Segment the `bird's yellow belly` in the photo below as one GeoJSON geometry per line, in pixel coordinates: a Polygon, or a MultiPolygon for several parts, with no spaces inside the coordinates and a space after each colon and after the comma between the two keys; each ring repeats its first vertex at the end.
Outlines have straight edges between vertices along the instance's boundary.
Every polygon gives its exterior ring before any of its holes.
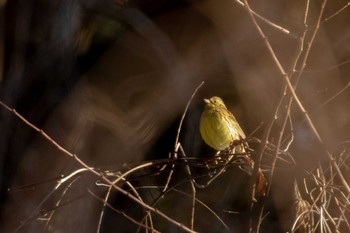
{"type": "Polygon", "coordinates": [[[221,121],[218,116],[212,115],[214,116],[208,117],[204,117],[201,122],[200,128],[202,136],[205,142],[212,147],[217,150],[222,150],[228,147],[233,140],[234,140],[231,134],[232,134],[227,126],[227,124],[223,124],[223,123],[222,119],[221,121]]]}

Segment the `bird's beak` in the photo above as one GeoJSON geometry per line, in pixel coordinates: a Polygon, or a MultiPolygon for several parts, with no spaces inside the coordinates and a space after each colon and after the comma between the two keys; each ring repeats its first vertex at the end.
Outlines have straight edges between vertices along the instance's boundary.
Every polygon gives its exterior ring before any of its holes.
{"type": "Polygon", "coordinates": [[[204,99],[204,102],[207,104],[211,103],[210,102],[210,100],[206,99],[204,99]]]}

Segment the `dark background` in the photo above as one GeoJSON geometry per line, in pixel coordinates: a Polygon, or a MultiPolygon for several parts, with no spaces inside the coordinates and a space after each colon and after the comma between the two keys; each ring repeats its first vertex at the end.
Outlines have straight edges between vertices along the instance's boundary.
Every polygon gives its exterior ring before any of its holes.
{"type": "MultiPolygon", "coordinates": [[[[285,82],[245,9],[232,0],[172,1],[151,0],[147,1],[71,0],[13,0],[1,1],[0,88],[0,100],[9,105],[67,149],[76,154],[89,165],[102,170],[122,171],[146,160],[166,159],[173,149],[179,120],[192,93],[201,82],[205,82],[192,101],[181,132],[180,140],[188,157],[207,157],[215,153],[202,142],[197,128],[205,97],[221,96],[235,115],[247,136],[261,126],[254,136],[261,139],[283,94],[285,82]]],[[[0,232],[12,232],[19,226],[18,232],[43,232],[45,222],[38,217],[47,217],[62,193],[63,187],[47,199],[44,205],[39,205],[53,189],[59,176],[68,174],[81,167],[75,161],[57,150],[54,146],[8,111],[0,108],[0,232]]],[[[347,4],[345,0],[327,2],[322,21],[297,89],[297,94],[310,115],[329,151],[343,150],[347,153],[350,127],[349,88],[326,104],[322,105],[349,84],[350,30],[348,25],[350,8],[345,9],[329,20],[324,20],[347,4]]],[[[264,201],[270,213],[262,225],[261,232],[284,232],[290,229],[290,194],[294,178],[305,175],[302,171],[313,171],[320,162],[328,164],[328,160],[297,106],[292,104],[291,117],[294,128],[294,140],[289,150],[297,164],[292,169],[283,163],[276,168],[271,194],[264,201]]],[[[258,20],[283,67],[288,71],[298,49],[298,38],[304,31],[303,19],[305,11],[305,1],[267,1],[250,1],[251,7],[262,16],[291,31],[292,35],[285,34],[258,20]]],[[[249,178],[236,168],[231,168],[206,189],[198,190],[198,198],[211,207],[228,224],[231,232],[246,232],[249,228],[249,207],[243,199],[246,195],[249,178]],[[242,214],[231,214],[224,210],[238,211],[242,214]]],[[[96,232],[98,218],[103,204],[89,194],[87,188],[103,194],[102,189],[95,186],[96,177],[85,174],[72,184],[65,204],[59,207],[46,232],[96,232]]],[[[189,200],[180,195],[168,195],[159,208],[188,226],[189,200]]],[[[136,232],[137,226],[109,209],[102,225],[102,232],[136,232]]],[[[195,230],[206,232],[223,231],[222,226],[206,211],[198,207],[195,230]]],[[[131,215],[142,216],[139,207],[116,193],[111,202],[131,215]]],[[[311,1],[307,29],[313,31],[320,11],[321,1],[311,1]]],[[[269,140],[276,143],[281,127],[281,120],[278,115],[269,140]]],[[[158,230],[170,232],[182,231],[168,223],[159,219],[158,230]]],[[[161,177],[154,180],[150,178],[135,178],[136,182],[155,184],[165,179],[161,177]]],[[[258,150],[259,145],[252,143],[251,148],[258,150]]],[[[183,179],[184,172],[180,173],[178,180],[183,179]]],[[[271,157],[265,156],[267,166],[271,157]]],[[[311,38],[307,33],[306,42],[311,38]]]]}

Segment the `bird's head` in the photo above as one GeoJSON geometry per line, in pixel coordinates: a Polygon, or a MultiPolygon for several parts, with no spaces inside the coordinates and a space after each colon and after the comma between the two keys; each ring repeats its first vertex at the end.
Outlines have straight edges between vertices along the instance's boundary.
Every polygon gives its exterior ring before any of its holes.
{"type": "Polygon", "coordinates": [[[204,99],[205,104],[206,102],[206,107],[211,108],[221,107],[222,108],[226,108],[226,107],[223,101],[220,97],[215,96],[208,99],[204,99]]]}

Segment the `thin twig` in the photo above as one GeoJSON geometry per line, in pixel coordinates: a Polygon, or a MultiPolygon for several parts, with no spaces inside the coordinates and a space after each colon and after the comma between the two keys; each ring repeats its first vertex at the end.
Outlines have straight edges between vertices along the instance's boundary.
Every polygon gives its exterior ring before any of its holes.
{"type": "Polygon", "coordinates": [[[334,13],[328,17],[325,18],[324,22],[326,22],[331,19],[337,15],[342,11],[346,9],[346,8],[350,6],[350,2],[347,3],[347,4],[334,13]]]}
{"type": "MultiPolygon", "coordinates": [[[[290,32],[290,30],[284,28],[279,25],[276,24],[269,20],[252,10],[251,9],[252,14],[267,24],[280,31],[292,37],[297,38],[297,37],[294,33],[290,32]]],[[[237,2],[240,6],[245,7],[245,2],[243,2],[239,0],[235,0],[233,1],[237,2]]]]}
{"type": "MultiPolygon", "coordinates": [[[[179,138],[182,127],[182,125],[189,107],[190,104],[195,95],[199,89],[204,83],[204,81],[202,81],[197,87],[195,90],[187,103],[187,104],[181,118],[178,128],[176,137],[174,146],[175,150],[174,157],[177,158],[177,152],[176,148],[178,148],[179,138]]],[[[164,188],[163,193],[167,189],[171,180],[173,174],[174,164],[173,164],[169,174],[165,185],[164,188]]]]}
{"type": "Polygon", "coordinates": [[[288,104],[287,111],[283,120],[282,127],[281,127],[279,135],[275,153],[273,161],[271,167],[270,176],[270,180],[269,185],[267,191],[267,195],[269,195],[271,187],[274,171],[276,163],[279,153],[281,145],[281,143],[284,133],[286,127],[290,114],[290,109],[292,102],[292,100],[290,100],[288,104]]]}
{"type": "Polygon", "coordinates": [[[348,84],[342,89],[326,101],[316,108],[319,109],[323,107],[329,103],[333,100],[338,96],[343,93],[346,89],[350,87],[350,82],[348,82],[348,84]]]}

